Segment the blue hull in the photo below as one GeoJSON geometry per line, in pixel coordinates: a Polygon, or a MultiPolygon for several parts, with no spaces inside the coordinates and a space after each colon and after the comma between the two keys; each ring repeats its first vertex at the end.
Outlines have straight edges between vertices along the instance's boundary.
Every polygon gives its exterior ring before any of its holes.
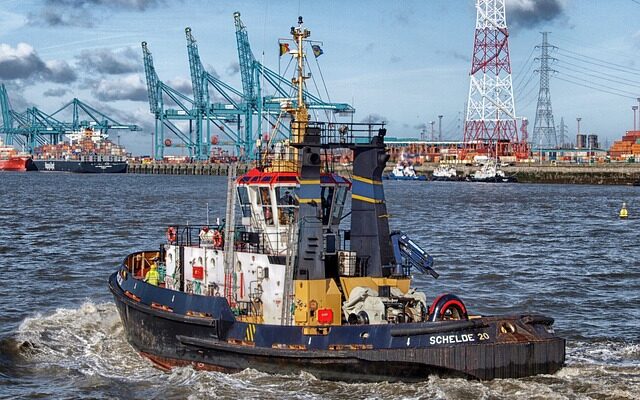
{"type": "Polygon", "coordinates": [[[383,179],[391,180],[406,181],[427,181],[427,177],[422,175],[421,176],[411,177],[405,176],[399,177],[391,175],[386,175],[388,176],[383,176],[383,179]]]}
{"type": "Polygon", "coordinates": [[[321,379],[349,381],[408,381],[423,380],[433,374],[479,379],[514,378],[544,373],[553,373],[563,366],[565,358],[565,341],[555,335],[550,327],[554,320],[538,315],[526,315],[478,318],[474,320],[371,325],[346,325],[326,327],[323,334],[305,334],[303,327],[245,323],[237,320],[224,297],[192,295],[150,285],[130,276],[124,264],[108,281],[125,329],[127,340],[142,354],[164,369],[184,365],[191,365],[199,369],[232,372],[250,368],[269,373],[291,373],[308,372],[321,379]],[[517,334],[503,334],[500,330],[505,323],[516,327],[517,334]]]}
{"type": "Polygon", "coordinates": [[[62,172],[85,173],[125,173],[127,170],[127,165],[126,161],[86,161],[64,160],[33,160],[34,170],[44,172],[62,172]]]}

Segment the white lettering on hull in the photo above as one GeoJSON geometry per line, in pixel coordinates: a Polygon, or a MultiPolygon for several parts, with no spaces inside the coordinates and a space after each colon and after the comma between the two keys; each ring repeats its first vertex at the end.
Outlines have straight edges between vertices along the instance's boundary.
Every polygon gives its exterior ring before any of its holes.
{"type": "Polygon", "coordinates": [[[475,342],[476,340],[480,341],[489,340],[489,335],[485,332],[474,334],[473,333],[467,334],[443,335],[431,336],[429,341],[430,345],[451,344],[466,343],[475,342]]]}

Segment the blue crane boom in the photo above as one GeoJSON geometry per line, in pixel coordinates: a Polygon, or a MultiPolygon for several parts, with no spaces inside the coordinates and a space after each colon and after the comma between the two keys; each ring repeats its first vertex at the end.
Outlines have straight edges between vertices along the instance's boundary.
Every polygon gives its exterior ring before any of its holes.
{"type": "Polygon", "coordinates": [[[417,270],[422,273],[428,273],[437,279],[439,275],[433,268],[433,257],[431,256],[413,241],[404,233],[400,231],[395,231],[390,234],[395,258],[398,265],[406,265],[417,270]]]}

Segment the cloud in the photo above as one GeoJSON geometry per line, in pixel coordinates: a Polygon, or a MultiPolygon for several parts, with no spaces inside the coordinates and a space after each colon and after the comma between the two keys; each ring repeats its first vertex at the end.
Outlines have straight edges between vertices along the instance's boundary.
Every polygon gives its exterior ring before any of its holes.
{"type": "Polygon", "coordinates": [[[510,28],[521,28],[526,29],[533,28],[547,22],[551,22],[564,16],[567,0],[506,0],[507,22],[510,28]]]}
{"type": "Polygon", "coordinates": [[[142,63],[137,53],[130,47],[123,50],[100,49],[84,50],[77,56],[78,64],[88,72],[113,75],[120,74],[127,74],[137,72],[142,70],[142,63]]]}
{"type": "Polygon", "coordinates": [[[363,119],[360,121],[363,123],[374,123],[387,122],[388,120],[387,118],[381,115],[374,113],[368,115],[363,119]]]}
{"type": "Polygon", "coordinates": [[[226,71],[227,75],[231,76],[235,75],[240,71],[240,67],[238,62],[233,62],[227,67],[226,71]]]}
{"type": "Polygon", "coordinates": [[[46,61],[46,69],[42,76],[47,80],[52,81],[58,83],[71,83],[77,80],[77,75],[74,69],[65,61],[58,60],[46,61]]]}
{"type": "Polygon", "coordinates": [[[43,92],[44,97],[61,97],[68,93],[69,91],[68,89],[64,88],[52,88],[43,92]]]}
{"type": "Polygon", "coordinates": [[[176,90],[181,93],[188,95],[192,93],[192,87],[191,80],[183,77],[177,77],[172,79],[165,82],[168,86],[176,90]]]}
{"type": "Polygon", "coordinates": [[[447,51],[440,50],[436,50],[434,54],[450,57],[454,59],[463,61],[471,63],[471,58],[467,55],[466,55],[454,50],[445,50],[447,51]]]}
{"type": "Polygon", "coordinates": [[[129,100],[132,101],[148,101],[146,84],[140,74],[130,74],[117,79],[102,79],[88,83],[93,86],[92,91],[98,100],[103,101],[129,100]]]}
{"type": "Polygon", "coordinates": [[[636,31],[632,36],[632,39],[636,47],[640,48],[640,31],[636,31]]]}
{"type": "Polygon", "coordinates": [[[14,48],[7,44],[0,44],[0,79],[7,80],[23,80],[26,82],[39,80],[52,81],[58,83],[70,83],[77,80],[77,76],[74,70],[66,61],[54,60],[45,62],[38,56],[33,47],[25,43],[20,43],[14,48]]]}
{"type": "Polygon", "coordinates": [[[19,79],[28,79],[41,74],[46,71],[47,67],[43,60],[36,54],[34,48],[25,43],[19,43],[14,50],[10,45],[4,43],[0,45],[0,79],[10,80],[19,79]]]}
{"type": "Polygon", "coordinates": [[[97,18],[96,14],[102,18],[106,18],[106,11],[129,11],[142,12],[166,3],[164,0],[45,0],[42,8],[38,11],[30,13],[28,16],[29,23],[33,25],[44,24],[51,26],[75,26],[90,27],[97,18]]]}

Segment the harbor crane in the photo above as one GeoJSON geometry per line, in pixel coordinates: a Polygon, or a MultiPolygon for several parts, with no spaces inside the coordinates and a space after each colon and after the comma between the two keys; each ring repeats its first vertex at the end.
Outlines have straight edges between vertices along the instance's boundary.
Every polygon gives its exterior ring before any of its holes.
{"type": "Polygon", "coordinates": [[[56,144],[63,140],[65,134],[76,132],[86,128],[91,128],[106,134],[111,129],[124,129],[138,132],[139,126],[131,124],[123,124],[110,117],[88,104],[76,98],[67,103],[51,114],[46,113],[36,107],[31,107],[23,112],[16,112],[11,106],[5,85],[3,83],[0,87],[0,105],[2,109],[3,123],[0,133],[5,134],[7,144],[17,144],[23,146],[26,152],[32,153],[37,146],[45,144],[56,144]],[[62,120],[65,115],[70,115],[72,119],[69,123],[62,120]]]}

